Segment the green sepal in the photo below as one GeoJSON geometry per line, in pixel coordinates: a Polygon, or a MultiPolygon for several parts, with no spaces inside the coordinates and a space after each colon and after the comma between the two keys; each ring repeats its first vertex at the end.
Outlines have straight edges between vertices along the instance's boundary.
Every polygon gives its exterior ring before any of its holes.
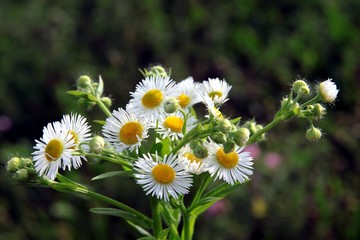
{"type": "Polygon", "coordinates": [[[152,226],[144,221],[139,219],[134,215],[130,213],[119,209],[111,208],[91,208],[89,211],[93,213],[112,216],[123,218],[123,219],[132,223],[144,229],[150,230],[152,226]]]}
{"type": "Polygon", "coordinates": [[[104,173],[96,176],[91,179],[92,181],[97,180],[99,180],[107,178],[119,176],[120,177],[132,177],[132,173],[128,171],[112,171],[110,172],[104,173]]]}
{"type": "Polygon", "coordinates": [[[96,97],[101,97],[102,93],[103,95],[104,88],[104,84],[102,79],[100,75],[99,77],[99,81],[96,91],[96,97]]]}

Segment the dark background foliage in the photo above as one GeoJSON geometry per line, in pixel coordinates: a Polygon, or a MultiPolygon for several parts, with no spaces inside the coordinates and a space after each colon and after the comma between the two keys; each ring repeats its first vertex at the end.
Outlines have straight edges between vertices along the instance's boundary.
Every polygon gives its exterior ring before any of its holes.
{"type": "MultiPolygon", "coordinates": [[[[92,120],[104,117],[98,109],[89,112],[79,109],[74,98],[65,94],[67,90],[75,88],[75,81],[81,74],[88,74],[96,80],[100,74],[105,82],[105,90],[113,100],[113,108],[123,107],[129,99],[129,93],[142,78],[137,69],[159,63],[172,69],[172,79],[179,81],[191,75],[197,82],[212,77],[225,78],[233,87],[230,94],[230,100],[222,109],[230,116],[241,116],[245,119],[256,118],[258,122],[264,124],[270,120],[278,108],[279,102],[297,76],[305,77],[311,85],[332,77],[340,89],[339,99],[334,106],[328,106],[327,118],[317,124],[326,134],[318,143],[312,144],[304,139],[307,122],[295,121],[284,123],[269,134],[267,142],[254,147],[253,151],[257,152],[252,180],[206,213],[196,225],[195,239],[357,239],[360,235],[359,181],[360,91],[360,32],[360,1],[322,0],[318,1],[258,0],[224,1],[119,1],[101,0],[79,1],[23,1],[1,1],[0,9],[0,161],[3,166],[9,158],[15,155],[30,156],[35,139],[39,139],[44,125],[51,121],[59,120],[64,113],[80,111],[92,120]]],[[[0,235],[5,239],[131,239],[139,236],[120,219],[90,214],[88,209],[102,204],[78,196],[61,194],[48,189],[12,185],[7,175],[0,177],[0,235]]],[[[91,184],[97,190],[147,212],[147,200],[140,188],[130,180],[116,178],[91,184]]],[[[113,167],[105,164],[86,164],[76,172],[66,173],[70,177],[89,185],[91,177],[113,167]]],[[[94,123],[95,132],[101,129],[94,123]]]]}

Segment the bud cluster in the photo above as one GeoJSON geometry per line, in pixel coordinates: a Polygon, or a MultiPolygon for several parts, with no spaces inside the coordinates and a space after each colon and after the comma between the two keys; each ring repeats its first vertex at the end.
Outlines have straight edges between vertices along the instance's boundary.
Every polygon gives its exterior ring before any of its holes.
{"type": "Polygon", "coordinates": [[[32,160],[30,158],[26,158],[20,157],[22,158],[17,157],[13,157],[7,162],[6,167],[7,172],[11,174],[14,180],[18,181],[23,182],[35,179],[37,177],[32,160]]]}

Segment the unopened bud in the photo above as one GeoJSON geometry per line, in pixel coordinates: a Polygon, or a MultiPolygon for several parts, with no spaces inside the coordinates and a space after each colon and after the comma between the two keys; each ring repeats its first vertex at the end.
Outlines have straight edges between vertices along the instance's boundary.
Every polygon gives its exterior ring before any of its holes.
{"type": "Polygon", "coordinates": [[[16,172],[14,176],[13,176],[15,180],[20,181],[24,181],[28,179],[29,175],[28,170],[26,169],[21,169],[17,171],[16,172]]]}
{"type": "Polygon", "coordinates": [[[80,76],[77,82],[77,87],[80,88],[85,89],[90,87],[92,83],[92,81],[90,77],[86,75],[81,75],[83,76],[80,76]]]}
{"type": "Polygon", "coordinates": [[[164,109],[166,113],[172,113],[176,112],[179,108],[179,103],[177,99],[172,97],[167,99],[164,102],[164,109]]]}
{"type": "Polygon", "coordinates": [[[18,157],[14,157],[12,158],[7,162],[6,169],[9,173],[14,173],[19,170],[19,169],[21,166],[21,159],[18,157]]]}
{"type": "Polygon", "coordinates": [[[202,146],[202,144],[203,146],[202,141],[195,139],[196,140],[191,140],[190,142],[190,146],[191,150],[195,151],[193,150],[196,149],[198,146],[202,146]]]}
{"type": "Polygon", "coordinates": [[[235,143],[232,141],[227,141],[227,142],[223,144],[223,147],[224,153],[228,154],[229,153],[234,151],[235,149],[235,143]]]}
{"type": "Polygon", "coordinates": [[[222,120],[221,120],[219,124],[219,128],[221,132],[226,134],[233,130],[235,127],[228,119],[224,119],[222,120]]]}
{"type": "Polygon", "coordinates": [[[102,97],[101,100],[107,108],[110,108],[112,104],[112,100],[108,97],[102,97]]]}
{"type": "Polygon", "coordinates": [[[247,128],[243,127],[242,127],[232,134],[235,144],[241,147],[246,146],[247,141],[248,141],[250,136],[250,132],[247,128]]]}
{"type": "Polygon", "coordinates": [[[313,126],[311,126],[306,132],[306,137],[309,141],[314,142],[318,141],[322,136],[321,130],[317,128],[316,128],[313,126]]]}
{"type": "Polygon", "coordinates": [[[198,158],[203,159],[207,157],[208,157],[208,150],[205,146],[201,145],[197,146],[194,150],[193,148],[193,154],[198,158]]]}
{"type": "Polygon", "coordinates": [[[90,144],[90,151],[97,154],[102,152],[105,147],[105,142],[103,137],[99,136],[95,136],[91,139],[90,144]]]}
{"type": "Polygon", "coordinates": [[[316,103],[318,104],[315,104],[312,110],[316,118],[320,119],[321,118],[326,114],[326,108],[321,105],[322,104],[316,103]]]}
{"type": "Polygon", "coordinates": [[[307,95],[311,92],[310,91],[308,84],[303,80],[296,80],[293,84],[293,91],[297,94],[301,93],[302,94],[307,95]]]}
{"type": "Polygon", "coordinates": [[[226,135],[221,132],[216,132],[212,134],[211,134],[210,138],[215,142],[219,144],[222,144],[226,142],[227,140],[227,139],[226,135]]]}

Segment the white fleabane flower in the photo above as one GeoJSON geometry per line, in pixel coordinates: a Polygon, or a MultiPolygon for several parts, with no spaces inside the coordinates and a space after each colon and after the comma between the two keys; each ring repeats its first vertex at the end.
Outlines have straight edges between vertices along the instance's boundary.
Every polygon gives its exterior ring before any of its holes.
{"type": "MultiPolygon", "coordinates": [[[[219,120],[224,119],[224,117],[219,109],[219,107],[216,107],[214,101],[207,95],[200,94],[200,96],[207,109],[207,110],[214,118],[219,120]]],[[[205,115],[206,118],[209,118],[209,115],[205,115]]]]}
{"type": "Polygon", "coordinates": [[[328,80],[321,82],[318,87],[318,91],[321,98],[325,103],[332,103],[336,98],[339,91],[337,88],[336,84],[331,80],[333,79],[328,79],[328,80]]]}
{"type": "Polygon", "coordinates": [[[243,148],[238,147],[236,146],[234,151],[227,154],[224,151],[223,147],[211,141],[209,153],[210,157],[205,160],[206,169],[210,174],[212,176],[216,175],[215,179],[221,179],[232,185],[238,182],[242,183],[246,181],[253,172],[252,169],[253,162],[249,152],[242,152],[243,148]]]}
{"type": "Polygon", "coordinates": [[[151,154],[147,154],[137,160],[134,164],[134,168],[138,173],[134,174],[138,184],[142,185],[143,190],[146,192],[146,195],[151,194],[151,196],[155,196],[159,199],[163,199],[164,201],[168,201],[170,196],[177,199],[179,195],[187,194],[189,191],[189,189],[192,185],[192,177],[190,173],[184,170],[184,169],[178,162],[178,155],[165,155],[162,160],[158,155],[152,156],[151,154]]]}
{"type": "Polygon", "coordinates": [[[166,117],[162,117],[159,121],[158,126],[159,127],[155,130],[164,137],[169,137],[172,141],[180,139],[184,136],[183,131],[184,123],[185,125],[185,134],[189,131],[194,127],[196,123],[196,120],[191,114],[186,120],[185,122],[184,117],[180,112],[175,112],[175,113],[167,115],[166,117]]]}
{"type": "MultiPolygon", "coordinates": [[[[193,174],[199,175],[205,171],[205,167],[204,160],[207,158],[200,158],[195,156],[189,145],[187,145],[185,146],[179,150],[179,155],[180,159],[179,162],[185,169],[187,171],[193,174]]],[[[207,143],[204,143],[205,147],[207,146],[207,143]]]]}
{"type": "MultiPolygon", "coordinates": [[[[89,147],[85,145],[81,145],[90,141],[91,134],[90,131],[90,127],[87,122],[86,118],[78,114],[71,114],[69,115],[64,115],[61,121],[61,122],[71,135],[73,140],[74,140],[75,146],[72,148],[75,150],[79,149],[81,147],[83,150],[88,151],[89,147]]],[[[66,166],[70,171],[71,167],[71,166],[75,168],[76,169],[81,166],[82,162],[81,159],[87,160],[86,159],[86,158],[82,156],[72,156],[70,165],[69,162],[66,166]]]]}
{"type": "Polygon", "coordinates": [[[212,79],[210,78],[209,77],[208,81],[203,81],[202,85],[203,90],[201,94],[204,94],[208,96],[213,100],[215,105],[218,106],[224,103],[228,100],[228,94],[232,86],[231,86],[224,80],[219,80],[219,78],[212,79]]]}
{"type": "Polygon", "coordinates": [[[55,122],[51,123],[44,127],[43,131],[43,135],[39,142],[39,140],[35,140],[37,144],[33,147],[36,151],[32,152],[35,169],[40,176],[43,176],[51,180],[54,180],[58,172],[58,170],[61,166],[64,170],[65,167],[71,165],[71,161],[73,149],[76,145],[72,135],[60,122],[55,122]]]}
{"type": "Polygon", "coordinates": [[[181,107],[181,108],[186,109],[201,101],[200,97],[199,96],[200,86],[202,86],[198,83],[194,82],[194,80],[192,77],[188,77],[177,84],[177,90],[176,97],[178,100],[181,107]]]}
{"type": "Polygon", "coordinates": [[[163,106],[165,99],[172,96],[176,91],[175,82],[168,77],[154,76],[144,78],[136,87],[135,92],[131,92],[130,94],[132,98],[129,103],[132,107],[135,114],[139,116],[142,116],[154,122],[166,114],[163,106]]]}
{"type": "Polygon", "coordinates": [[[111,116],[106,119],[106,123],[103,127],[102,131],[105,141],[109,143],[114,147],[117,152],[121,152],[127,149],[131,151],[136,150],[136,152],[141,145],[142,141],[148,137],[147,132],[148,134],[149,124],[146,119],[139,117],[133,113],[129,105],[126,110],[119,108],[118,110],[114,110],[111,116]]]}

